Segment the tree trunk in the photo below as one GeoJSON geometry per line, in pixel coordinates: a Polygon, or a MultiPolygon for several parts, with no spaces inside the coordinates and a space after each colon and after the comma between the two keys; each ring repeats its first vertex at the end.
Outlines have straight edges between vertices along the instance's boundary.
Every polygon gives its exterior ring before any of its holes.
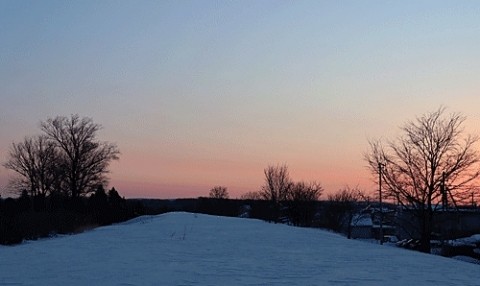
{"type": "Polygon", "coordinates": [[[422,215],[422,228],[420,242],[420,246],[419,250],[422,252],[426,253],[430,253],[431,251],[431,241],[432,223],[432,219],[433,215],[431,210],[423,210],[422,215]]]}

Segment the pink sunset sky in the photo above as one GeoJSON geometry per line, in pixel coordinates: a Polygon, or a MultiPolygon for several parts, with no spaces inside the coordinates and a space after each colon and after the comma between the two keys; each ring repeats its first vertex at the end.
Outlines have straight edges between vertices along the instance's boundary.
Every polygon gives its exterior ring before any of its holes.
{"type": "MultiPolygon", "coordinates": [[[[467,117],[465,128],[469,133],[480,134],[480,98],[479,94],[480,54],[480,3],[475,1],[262,1],[7,1],[0,2],[0,160],[5,163],[11,143],[21,141],[25,136],[39,133],[39,122],[58,115],[78,114],[89,117],[103,126],[98,139],[117,143],[121,153],[120,160],[111,164],[110,184],[126,197],[176,198],[206,196],[210,188],[217,185],[227,186],[232,199],[248,191],[258,191],[263,183],[263,169],[269,165],[287,164],[293,180],[320,181],[327,195],[347,186],[358,186],[370,193],[376,188],[362,158],[371,138],[395,138],[404,122],[443,106],[450,112],[461,112],[467,117]]],[[[0,166],[0,190],[3,197],[10,196],[4,191],[12,173],[0,166]]]]}

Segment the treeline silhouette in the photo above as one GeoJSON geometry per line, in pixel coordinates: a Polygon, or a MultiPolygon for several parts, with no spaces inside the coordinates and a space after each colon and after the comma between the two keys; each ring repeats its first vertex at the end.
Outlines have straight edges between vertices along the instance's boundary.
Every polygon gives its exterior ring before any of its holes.
{"type": "Polygon", "coordinates": [[[22,141],[12,143],[7,160],[2,165],[16,174],[10,181],[8,187],[10,192],[18,195],[18,198],[0,199],[0,244],[15,244],[27,239],[34,239],[59,234],[74,233],[97,226],[109,224],[126,220],[142,213],[141,208],[131,204],[126,200],[113,188],[107,192],[103,189],[108,185],[108,169],[110,162],[118,159],[119,151],[116,144],[98,140],[97,133],[102,127],[90,118],[72,114],[70,117],[60,116],[48,119],[40,123],[41,135],[26,136],[22,141]]]}
{"type": "Polygon", "coordinates": [[[32,240],[54,236],[58,234],[72,234],[96,227],[124,221],[135,217],[144,213],[142,205],[138,202],[129,201],[121,197],[114,187],[107,192],[100,185],[97,190],[88,197],[78,197],[74,198],[55,193],[48,196],[39,195],[34,197],[30,196],[25,190],[19,198],[0,199],[0,244],[9,245],[20,243],[25,240],[32,240]]]}
{"type": "Polygon", "coordinates": [[[353,200],[348,207],[344,207],[348,202],[331,199],[324,201],[288,201],[282,202],[280,212],[270,201],[261,199],[222,199],[202,197],[194,199],[177,199],[173,200],[151,199],[125,199],[113,188],[107,191],[100,185],[91,195],[74,198],[57,193],[53,193],[48,196],[39,195],[32,197],[25,190],[19,198],[0,199],[0,244],[8,245],[17,244],[23,241],[55,236],[59,234],[74,234],[97,227],[125,221],[141,215],[154,215],[179,211],[222,216],[259,219],[270,222],[283,223],[303,227],[320,227],[342,232],[340,228],[355,209],[353,200]]]}

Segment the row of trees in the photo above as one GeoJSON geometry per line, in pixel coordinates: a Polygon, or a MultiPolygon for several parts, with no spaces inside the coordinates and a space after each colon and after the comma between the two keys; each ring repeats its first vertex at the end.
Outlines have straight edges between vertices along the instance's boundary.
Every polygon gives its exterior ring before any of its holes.
{"type": "MultiPolygon", "coordinates": [[[[459,210],[459,206],[471,205],[479,195],[480,157],[478,150],[479,137],[466,133],[463,127],[466,117],[459,113],[447,113],[443,106],[435,111],[425,114],[401,126],[401,135],[394,140],[370,140],[370,148],[365,154],[365,159],[372,174],[381,189],[381,199],[386,199],[399,205],[403,211],[411,213],[415,217],[417,232],[421,238],[419,250],[430,253],[434,220],[440,210],[459,210]]],[[[306,207],[296,208],[295,202],[316,201],[324,189],[317,183],[294,182],[290,179],[286,165],[280,166],[268,166],[264,171],[266,182],[259,193],[251,193],[247,195],[271,201],[276,219],[282,216],[282,211],[286,209],[297,213],[306,207]]],[[[346,188],[333,195],[329,196],[325,210],[325,216],[339,215],[337,219],[331,217],[325,220],[333,224],[329,228],[340,228],[346,221],[348,229],[357,200],[365,200],[365,194],[357,189],[346,188]]]]}
{"type": "Polygon", "coordinates": [[[118,159],[119,151],[115,144],[97,140],[97,133],[102,127],[98,124],[94,123],[92,119],[87,117],[81,118],[76,114],[69,117],[60,116],[41,122],[40,127],[42,134],[35,136],[26,137],[22,142],[12,144],[8,160],[3,166],[15,172],[18,176],[9,183],[9,188],[15,192],[20,193],[25,190],[33,197],[42,196],[47,196],[55,192],[72,198],[76,198],[94,191],[100,186],[106,187],[107,181],[108,167],[111,161],[118,159]]]}
{"type": "Polygon", "coordinates": [[[81,197],[73,200],[60,194],[54,193],[45,198],[41,197],[32,198],[26,191],[17,198],[0,199],[0,244],[14,244],[19,243],[26,239],[30,240],[57,234],[66,234],[78,232],[101,225],[106,225],[117,222],[123,221],[144,213],[144,208],[140,203],[128,201],[120,196],[114,187],[107,192],[102,187],[100,187],[88,197],[81,197]]]}
{"type": "MultiPolygon", "coordinates": [[[[301,225],[305,226],[311,224],[315,211],[315,205],[323,191],[319,182],[313,182],[307,183],[302,181],[298,182],[294,182],[290,177],[287,165],[271,165],[264,169],[265,183],[259,192],[252,192],[242,195],[241,200],[261,200],[269,202],[269,206],[268,217],[263,217],[269,220],[277,222],[286,220],[295,225],[301,225]]],[[[222,186],[215,186],[210,191],[208,196],[212,199],[228,199],[228,192],[226,187],[222,186]]]]}
{"type": "MultiPolygon", "coordinates": [[[[413,214],[420,237],[420,251],[430,252],[434,218],[440,210],[458,209],[459,205],[473,204],[479,195],[478,180],[480,173],[480,157],[478,146],[479,137],[465,133],[463,126],[466,117],[459,113],[447,114],[445,108],[441,107],[435,111],[425,114],[401,126],[401,135],[393,140],[371,140],[369,149],[364,156],[369,168],[381,191],[381,196],[377,198],[394,202],[404,210],[413,214]]],[[[265,183],[259,192],[250,192],[242,196],[241,199],[265,200],[270,202],[272,220],[278,221],[286,217],[294,223],[305,222],[301,217],[305,218],[309,203],[318,200],[323,190],[319,183],[295,182],[291,179],[286,165],[269,166],[264,169],[265,183]]],[[[341,228],[345,220],[352,211],[355,202],[365,196],[358,190],[347,189],[329,197],[328,201],[330,206],[329,228],[336,229],[341,228]]],[[[210,196],[220,198],[226,194],[226,189],[213,188],[210,196]]]]}
{"type": "MultiPolygon", "coordinates": [[[[384,141],[380,140],[371,141],[365,159],[378,185],[382,183],[380,199],[390,199],[414,214],[419,223],[422,251],[429,252],[434,217],[441,210],[456,208],[467,200],[472,200],[479,195],[477,182],[480,175],[480,155],[477,149],[479,137],[465,134],[463,126],[466,118],[459,113],[447,114],[444,107],[421,116],[401,127],[401,134],[397,139],[384,141]]],[[[119,151],[115,144],[97,140],[97,133],[102,127],[89,118],[80,118],[77,114],[70,117],[59,117],[48,119],[40,123],[41,135],[26,137],[21,143],[13,143],[5,167],[17,173],[17,177],[9,183],[9,187],[19,193],[27,193],[33,202],[46,202],[40,198],[60,196],[74,200],[84,197],[107,184],[108,167],[111,162],[118,159],[119,151]]],[[[315,212],[314,205],[324,190],[318,182],[295,182],[291,179],[286,165],[277,165],[264,168],[265,182],[260,191],[246,194],[243,199],[261,199],[269,203],[272,222],[287,219],[294,224],[306,225],[315,212]]],[[[216,198],[229,198],[226,187],[217,187],[211,190],[210,196],[216,198]]]]}
{"type": "Polygon", "coordinates": [[[2,165],[17,174],[8,184],[10,191],[19,195],[17,199],[9,198],[4,200],[0,199],[0,244],[11,244],[20,242],[24,239],[33,239],[50,235],[54,233],[69,233],[78,231],[84,228],[126,220],[142,213],[142,207],[130,204],[113,188],[107,192],[105,191],[108,181],[108,167],[111,162],[118,159],[119,151],[116,144],[97,140],[97,134],[101,127],[90,118],[73,115],[69,117],[60,116],[48,119],[40,123],[41,135],[25,137],[23,141],[12,144],[7,161],[2,165]]]}
{"type": "MultiPolygon", "coordinates": [[[[299,226],[316,226],[343,233],[350,237],[352,223],[355,223],[354,215],[362,211],[369,206],[370,198],[358,187],[351,188],[347,186],[328,196],[326,200],[320,201],[321,187],[319,183],[315,182],[308,184],[301,182],[290,182],[289,190],[283,190],[289,194],[280,200],[273,200],[273,188],[267,189],[267,182],[260,191],[246,193],[238,200],[228,200],[228,192],[226,187],[218,186],[211,189],[209,193],[209,198],[199,198],[193,210],[204,213],[219,215],[248,217],[292,224],[299,226]]],[[[270,175],[264,180],[272,182],[272,177],[284,177],[280,181],[285,181],[284,175],[289,173],[286,165],[277,166],[266,167],[265,173],[270,175]]],[[[279,185],[275,183],[269,186],[279,185]]]]}

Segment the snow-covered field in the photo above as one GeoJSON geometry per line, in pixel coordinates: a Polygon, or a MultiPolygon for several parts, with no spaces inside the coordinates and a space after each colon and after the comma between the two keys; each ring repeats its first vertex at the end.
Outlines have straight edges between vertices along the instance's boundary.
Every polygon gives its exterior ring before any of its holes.
{"type": "Polygon", "coordinates": [[[219,217],[186,213],[171,213],[158,216],[138,218],[127,223],[99,228],[81,234],[31,242],[12,247],[0,246],[0,285],[480,285],[480,266],[437,256],[429,255],[388,246],[383,246],[347,239],[338,235],[316,229],[297,228],[278,224],[271,224],[257,220],[219,217]]]}

